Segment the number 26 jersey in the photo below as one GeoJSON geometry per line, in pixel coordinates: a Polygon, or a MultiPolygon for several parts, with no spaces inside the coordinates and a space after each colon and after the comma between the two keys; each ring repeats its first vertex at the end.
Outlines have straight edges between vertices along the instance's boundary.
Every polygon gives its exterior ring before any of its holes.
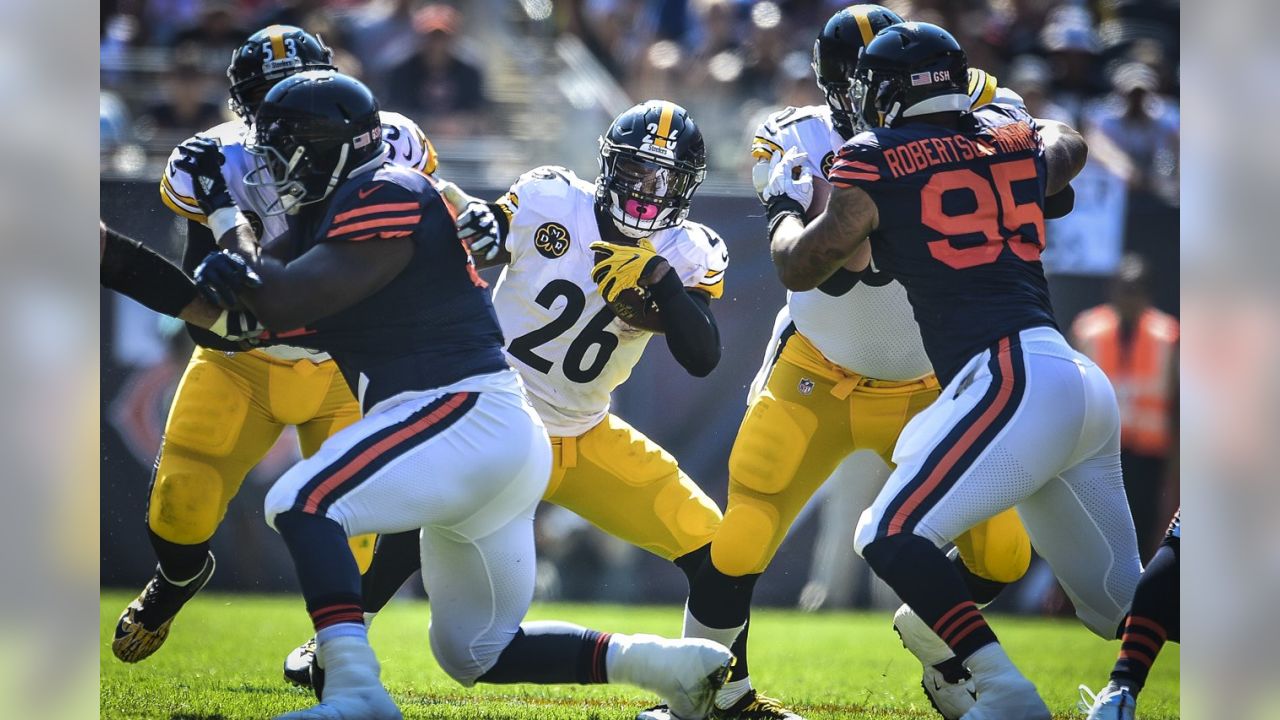
{"type": "Polygon", "coordinates": [[[841,148],[827,177],[834,186],[857,187],[868,193],[877,205],[880,226],[869,236],[878,269],[889,274],[905,286],[926,350],[940,382],[946,385],[973,355],[1024,329],[1041,326],[1056,327],[1040,257],[1045,241],[1043,206],[1047,175],[1042,142],[1032,117],[1021,108],[989,104],[964,116],[960,130],[920,123],[894,128],[879,128],[856,135],[841,148]]]}
{"type": "MultiPolygon", "coordinates": [[[[520,372],[531,401],[552,436],[578,436],[600,423],[608,413],[611,392],[628,378],[653,333],[628,326],[609,310],[591,277],[595,256],[589,245],[601,239],[594,210],[595,187],[562,167],[544,166],[528,172],[497,202],[511,224],[504,244],[511,257],[495,286],[494,303],[505,338],[508,361],[520,372]]],[[[687,288],[698,288],[716,299],[722,294],[728,255],[724,241],[703,225],[687,221],[680,226],[660,231],[648,238],[687,288]]]]}

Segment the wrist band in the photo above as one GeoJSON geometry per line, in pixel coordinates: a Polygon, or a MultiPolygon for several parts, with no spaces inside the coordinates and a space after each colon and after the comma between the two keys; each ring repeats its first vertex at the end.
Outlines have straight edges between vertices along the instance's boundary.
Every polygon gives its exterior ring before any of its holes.
{"type": "Polygon", "coordinates": [[[248,224],[248,220],[239,209],[233,206],[220,208],[208,216],[208,226],[217,241],[241,223],[248,224]]]}

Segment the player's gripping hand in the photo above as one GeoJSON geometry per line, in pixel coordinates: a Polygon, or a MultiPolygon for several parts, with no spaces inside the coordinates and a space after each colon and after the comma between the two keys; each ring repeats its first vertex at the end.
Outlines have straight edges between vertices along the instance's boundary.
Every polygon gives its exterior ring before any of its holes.
{"type": "Polygon", "coordinates": [[[645,287],[658,280],[669,265],[647,239],[641,239],[635,246],[599,241],[594,242],[589,246],[595,253],[595,263],[591,276],[606,302],[613,303],[624,290],[645,287]]]}
{"type": "Polygon", "coordinates": [[[811,173],[805,163],[808,155],[794,147],[779,155],[775,154],[770,162],[768,180],[761,194],[761,198],[769,208],[771,218],[778,211],[785,209],[803,215],[812,203],[814,191],[811,173]]]}
{"type": "Polygon", "coordinates": [[[502,249],[502,240],[497,220],[488,204],[481,199],[463,192],[454,182],[442,181],[437,184],[437,188],[457,213],[455,223],[459,238],[467,243],[473,255],[484,261],[492,261],[502,249]]]}
{"type": "Polygon", "coordinates": [[[192,179],[194,196],[203,213],[207,216],[212,216],[218,209],[234,207],[234,203],[231,197],[221,169],[225,161],[219,142],[216,138],[200,137],[193,137],[177,147],[182,158],[174,162],[174,167],[188,174],[192,179]]]}
{"type": "Polygon", "coordinates": [[[251,312],[244,310],[224,310],[219,317],[209,329],[213,333],[232,341],[250,341],[256,339],[264,333],[265,329],[251,312]]]}
{"type": "Polygon", "coordinates": [[[226,250],[209,254],[196,269],[194,276],[197,288],[207,300],[227,310],[237,309],[241,305],[236,294],[242,289],[259,287],[263,282],[242,255],[226,250]]]}

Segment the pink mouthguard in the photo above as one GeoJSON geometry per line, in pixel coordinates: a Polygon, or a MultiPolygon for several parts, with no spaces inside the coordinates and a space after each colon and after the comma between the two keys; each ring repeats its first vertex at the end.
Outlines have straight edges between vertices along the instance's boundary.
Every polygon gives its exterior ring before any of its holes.
{"type": "Polygon", "coordinates": [[[625,200],[623,210],[628,215],[643,220],[651,220],[657,217],[659,210],[657,204],[643,203],[633,199],[625,200]]]}

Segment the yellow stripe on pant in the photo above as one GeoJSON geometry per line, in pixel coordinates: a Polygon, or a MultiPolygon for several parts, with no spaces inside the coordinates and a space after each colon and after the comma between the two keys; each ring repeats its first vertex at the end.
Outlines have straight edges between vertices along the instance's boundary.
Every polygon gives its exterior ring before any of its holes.
{"type": "MultiPolygon", "coordinates": [[[[826,359],[803,335],[796,333],[787,339],[763,391],[747,410],[731,453],[729,493],[724,518],[713,540],[711,556],[716,569],[730,577],[759,573],[767,567],[801,509],[847,456],[857,450],[871,449],[892,466],[892,451],[905,424],[937,398],[940,388],[933,376],[909,382],[882,381],[854,374],[826,359]]],[[[968,568],[978,575],[1002,582],[1014,581],[1025,573],[1030,557],[1030,540],[1013,510],[984,523],[955,541],[968,568]]]]}
{"type": "MultiPolygon", "coordinates": [[[[360,418],[358,405],[333,361],[313,363],[307,360],[283,361],[259,352],[228,354],[197,347],[180,382],[170,410],[149,501],[148,525],[160,538],[179,544],[197,544],[211,539],[248,472],[265,456],[288,424],[297,426],[300,449],[304,457],[313,454],[327,438],[360,418]]],[[[365,536],[350,540],[362,573],[372,559],[373,537],[365,536]]]]}
{"type": "Polygon", "coordinates": [[[667,560],[673,560],[709,543],[721,519],[720,510],[690,478],[681,471],[674,457],[617,416],[609,415],[600,424],[578,437],[552,437],[553,457],[552,475],[544,500],[572,511],[608,533],[667,560]]]}

